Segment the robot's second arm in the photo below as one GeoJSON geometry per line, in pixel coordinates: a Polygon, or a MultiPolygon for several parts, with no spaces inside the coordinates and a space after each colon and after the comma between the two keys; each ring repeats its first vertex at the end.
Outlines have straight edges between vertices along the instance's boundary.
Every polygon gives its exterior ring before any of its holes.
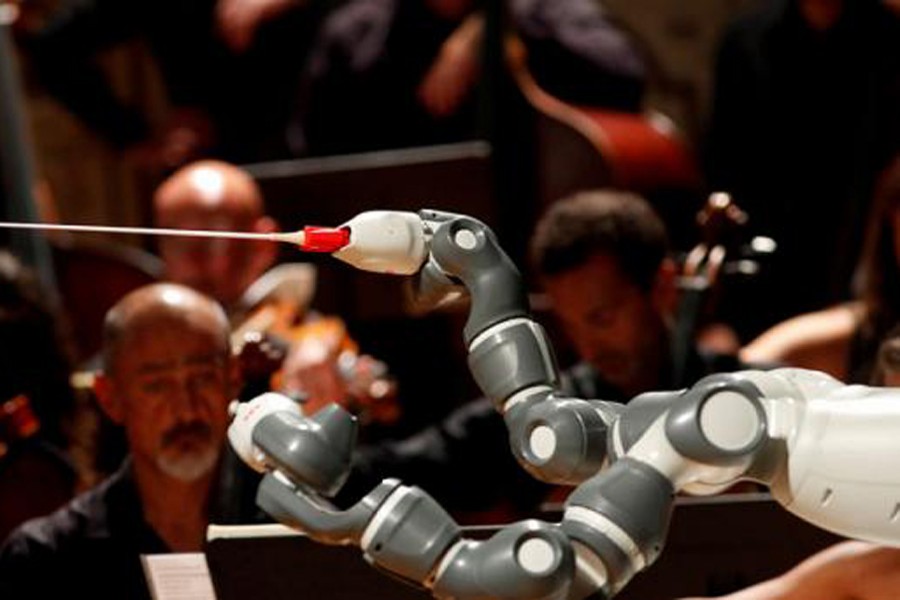
{"type": "Polygon", "coordinates": [[[322,542],[359,544],[370,560],[403,577],[430,586],[439,597],[582,597],[596,591],[610,596],[657,557],[663,545],[675,492],[715,493],[744,478],[769,483],[776,498],[801,517],[849,536],[896,542],[898,477],[887,468],[863,482],[862,473],[898,446],[900,435],[870,435],[900,423],[900,403],[867,388],[847,387],[823,375],[806,371],[747,372],[707,377],[688,391],[644,394],[625,407],[597,401],[563,398],[556,393],[557,374],[551,349],[540,326],[530,319],[518,274],[487,228],[473,219],[433,212],[375,214],[351,225],[355,234],[375,230],[374,245],[363,234],[339,257],[369,270],[410,273],[419,270],[419,286],[427,292],[464,285],[472,297],[472,311],[465,332],[473,375],[508,423],[513,451],[525,468],[540,479],[579,485],[567,500],[563,521],[557,526],[530,520],[509,526],[484,543],[464,539],[454,521],[424,492],[387,479],[348,511],[338,511],[321,498],[337,490],[347,473],[355,430],[352,418],[335,406],[308,418],[279,397],[264,397],[240,408],[229,436],[242,458],[268,473],[258,495],[262,507],[280,520],[296,526],[322,542]],[[867,510],[858,512],[848,505],[862,494],[867,510]],[[387,218],[396,233],[379,240],[387,218]]]}

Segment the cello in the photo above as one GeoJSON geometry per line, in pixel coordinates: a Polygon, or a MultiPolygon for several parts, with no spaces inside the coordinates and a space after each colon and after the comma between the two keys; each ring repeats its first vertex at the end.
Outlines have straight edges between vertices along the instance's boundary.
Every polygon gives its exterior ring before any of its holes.
{"type": "Polygon", "coordinates": [[[672,121],[662,114],[654,111],[635,113],[599,107],[575,105],[553,96],[541,87],[527,67],[525,44],[515,37],[505,43],[506,64],[518,89],[537,116],[535,131],[538,154],[538,187],[541,204],[545,206],[559,198],[584,189],[603,187],[616,187],[646,194],[659,190],[681,190],[696,192],[701,188],[701,176],[692,152],[672,121]]]}
{"type": "Polygon", "coordinates": [[[684,373],[691,350],[696,344],[720,354],[731,355],[736,353],[740,346],[736,333],[723,324],[716,321],[728,283],[734,283],[737,278],[751,278],[757,275],[775,250],[775,243],[767,238],[752,237],[749,216],[733,200],[728,193],[717,192],[710,195],[705,205],[695,216],[701,239],[687,254],[683,261],[679,281],[680,297],[673,338],[674,373],[679,376],[684,373]]]}

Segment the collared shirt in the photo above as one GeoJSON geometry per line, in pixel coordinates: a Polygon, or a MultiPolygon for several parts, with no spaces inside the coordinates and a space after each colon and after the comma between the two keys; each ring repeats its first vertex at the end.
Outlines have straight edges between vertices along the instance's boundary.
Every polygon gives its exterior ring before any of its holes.
{"type": "MultiPolygon", "coordinates": [[[[36,598],[150,599],[140,560],[142,554],[167,553],[171,550],[145,520],[134,479],[130,460],[126,460],[122,468],[98,486],[78,496],[65,506],[49,516],[29,521],[12,533],[0,550],[0,599],[36,598]]],[[[245,471],[232,465],[233,453],[224,454],[217,492],[212,495],[211,522],[230,523],[258,520],[256,507],[248,507],[246,489],[257,487],[245,479],[245,471]]]]}
{"type": "Polygon", "coordinates": [[[144,520],[130,465],[126,464],[122,469],[98,486],[79,496],[66,506],[49,516],[27,522],[9,537],[0,553],[0,597],[13,599],[22,598],[61,598],[73,596],[97,598],[149,598],[139,558],[142,553],[169,553],[167,545],[144,520]]]}

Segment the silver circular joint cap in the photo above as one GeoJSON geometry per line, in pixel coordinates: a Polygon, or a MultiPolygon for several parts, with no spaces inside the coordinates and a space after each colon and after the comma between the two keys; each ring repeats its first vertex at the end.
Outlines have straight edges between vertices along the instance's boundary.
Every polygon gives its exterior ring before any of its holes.
{"type": "Polygon", "coordinates": [[[753,383],[730,374],[716,374],[707,377],[675,399],[666,419],[665,427],[666,435],[676,450],[684,456],[699,462],[724,466],[740,464],[764,442],[767,426],[765,413],[761,402],[762,394],[753,383]]]}
{"type": "Polygon", "coordinates": [[[549,573],[556,567],[557,561],[557,553],[553,545],[549,541],[539,537],[530,537],[519,545],[516,552],[516,561],[524,570],[533,575],[541,576],[549,573]]]}
{"type": "Polygon", "coordinates": [[[454,233],[453,240],[457,246],[465,250],[472,250],[476,248],[478,244],[478,240],[476,235],[472,230],[461,228],[454,233]]]}
{"type": "Polygon", "coordinates": [[[700,420],[700,428],[703,434],[710,443],[726,451],[739,451],[752,445],[758,437],[761,421],[759,413],[754,402],[740,393],[730,390],[725,390],[709,396],[701,407],[700,420]]]}
{"type": "Polygon", "coordinates": [[[549,459],[554,455],[557,445],[557,437],[555,431],[550,427],[546,425],[539,425],[532,430],[529,436],[529,447],[534,457],[541,461],[545,461],[549,459]]]}

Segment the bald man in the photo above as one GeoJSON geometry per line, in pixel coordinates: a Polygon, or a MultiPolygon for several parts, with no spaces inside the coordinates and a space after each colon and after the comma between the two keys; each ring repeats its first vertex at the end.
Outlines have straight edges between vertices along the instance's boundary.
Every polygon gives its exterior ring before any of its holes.
{"type": "MultiPolygon", "coordinates": [[[[160,250],[169,279],[210,295],[224,306],[236,331],[234,344],[242,356],[244,367],[252,363],[252,371],[275,368],[258,355],[259,344],[245,346],[244,332],[256,331],[256,320],[248,321],[247,316],[274,297],[283,305],[296,307],[296,317],[292,325],[323,318],[308,310],[315,288],[315,267],[304,263],[289,263],[272,268],[279,248],[273,242],[167,237],[160,242],[160,250]]],[[[383,422],[395,421],[398,414],[391,395],[395,389],[384,376],[386,366],[369,356],[353,353],[350,360],[341,359],[347,349],[357,345],[347,337],[343,323],[337,318],[330,318],[331,326],[321,327],[328,335],[304,337],[301,342],[292,344],[281,367],[280,390],[306,399],[306,410],[313,412],[332,401],[367,411],[370,419],[383,422]]],[[[239,167],[220,161],[205,160],[190,164],[177,171],[159,187],[154,196],[155,220],[160,227],[180,229],[206,229],[264,233],[277,231],[277,222],[265,215],[261,191],[250,175],[239,167]]],[[[266,375],[262,385],[252,385],[255,394],[266,390],[260,386],[269,384],[266,375]]]]}
{"type": "Polygon", "coordinates": [[[225,313],[215,301],[189,288],[172,284],[158,284],[141,288],[124,297],[107,315],[104,327],[104,372],[97,380],[96,393],[104,413],[124,429],[130,456],[115,475],[50,516],[28,522],[10,536],[0,552],[0,598],[42,597],[149,598],[140,565],[140,554],[174,551],[200,551],[208,522],[237,522],[256,514],[254,508],[222,504],[245,496],[222,482],[236,480],[232,470],[218,468],[224,455],[228,405],[234,395],[236,378],[229,346],[229,328],[225,313]]]}
{"type": "MultiPolygon", "coordinates": [[[[252,177],[240,168],[220,161],[199,161],[178,170],[159,187],[154,196],[154,212],[157,225],[165,228],[226,230],[262,233],[275,231],[277,226],[274,220],[265,216],[261,192],[252,177]]],[[[245,292],[275,261],[278,249],[274,243],[237,240],[215,240],[192,238],[167,237],[161,239],[160,250],[169,279],[194,288],[218,300],[230,312],[237,308],[245,292]]]]}

